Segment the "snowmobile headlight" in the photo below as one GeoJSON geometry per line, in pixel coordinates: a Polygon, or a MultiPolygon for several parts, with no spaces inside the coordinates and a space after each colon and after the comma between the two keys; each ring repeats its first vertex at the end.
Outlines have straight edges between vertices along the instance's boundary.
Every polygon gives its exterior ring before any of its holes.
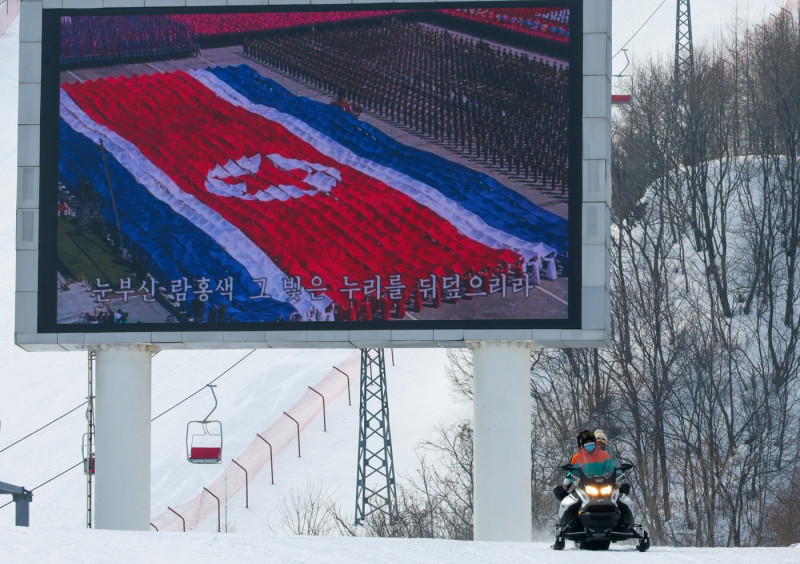
{"type": "Polygon", "coordinates": [[[591,496],[596,496],[600,494],[600,490],[596,487],[591,485],[586,485],[584,489],[585,489],[586,493],[591,496]]]}
{"type": "Polygon", "coordinates": [[[613,490],[613,486],[609,485],[607,485],[600,488],[600,494],[606,496],[610,495],[611,494],[613,490]]]}

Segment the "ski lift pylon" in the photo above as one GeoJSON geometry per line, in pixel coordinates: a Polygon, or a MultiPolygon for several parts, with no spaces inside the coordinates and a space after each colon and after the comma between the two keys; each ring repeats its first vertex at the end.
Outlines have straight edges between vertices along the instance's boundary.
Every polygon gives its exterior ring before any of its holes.
{"type": "Polygon", "coordinates": [[[208,384],[214,398],[214,406],[207,416],[202,420],[189,422],[187,426],[186,441],[187,459],[190,463],[199,464],[215,464],[221,462],[223,439],[221,421],[211,420],[210,417],[217,407],[217,399],[213,389],[214,385],[208,384]]]}

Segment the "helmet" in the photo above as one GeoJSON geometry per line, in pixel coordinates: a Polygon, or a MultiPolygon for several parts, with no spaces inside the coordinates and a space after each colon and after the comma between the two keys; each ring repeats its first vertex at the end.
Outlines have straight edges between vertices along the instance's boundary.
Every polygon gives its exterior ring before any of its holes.
{"type": "Polygon", "coordinates": [[[579,449],[584,443],[589,442],[595,442],[595,437],[594,433],[588,430],[584,430],[578,435],[577,440],[579,449]]]}
{"type": "Polygon", "coordinates": [[[601,443],[606,445],[609,443],[605,434],[601,429],[597,429],[596,431],[595,429],[594,435],[596,442],[601,443]]]}

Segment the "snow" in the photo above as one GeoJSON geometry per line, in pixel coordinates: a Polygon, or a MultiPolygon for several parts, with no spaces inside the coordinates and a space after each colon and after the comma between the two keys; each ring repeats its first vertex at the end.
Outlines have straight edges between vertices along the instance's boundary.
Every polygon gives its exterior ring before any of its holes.
{"type": "MultiPolygon", "coordinates": [[[[85,477],[77,467],[33,492],[30,528],[14,527],[14,504],[0,508],[0,530],[3,562],[161,562],[190,561],[199,563],[229,561],[350,563],[367,561],[443,563],[502,562],[563,562],[567,556],[539,543],[504,543],[334,537],[286,537],[278,505],[291,490],[324,489],[350,516],[354,505],[356,467],[358,374],[351,370],[352,407],[343,392],[327,405],[327,433],[319,417],[302,431],[302,458],[296,457],[293,443],[275,455],[275,485],[269,484],[269,472],[263,471],[252,481],[246,510],[242,492],[230,497],[224,524],[230,533],[216,533],[216,519],[205,519],[192,534],[85,530],[85,477]]],[[[219,407],[214,416],[223,422],[225,434],[224,465],[195,466],[185,462],[185,423],[206,416],[213,402],[205,390],[154,421],[151,502],[153,517],[188,500],[211,482],[258,434],[272,425],[334,366],[346,361],[352,350],[319,351],[227,350],[223,351],[161,352],[153,358],[153,413],[154,417],[217,378],[219,407]]],[[[8,282],[0,290],[0,346],[4,367],[0,382],[0,452],[0,481],[33,488],[80,461],[81,437],[85,430],[86,353],[27,353],[13,345],[16,160],[16,137],[19,24],[17,20],[0,38],[0,166],[0,262],[9,265],[8,282]],[[54,425],[13,447],[9,445],[42,425],[74,409],[54,425]]],[[[396,472],[401,482],[414,473],[419,442],[432,436],[435,427],[470,415],[471,405],[454,398],[444,373],[446,358],[444,350],[395,350],[395,367],[388,350],[386,356],[396,472]]],[[[614,0],[613,54],[633,36],[627,47],[635,62],[655,55],[671,56],[674,33],[674,0],[614,0]],[[635,32],[655,10],[655,16],[634,36],[635,32]]],[[[678,549],[655,547],[641,556],[628,544],[590,555],[598,563],[638,560],[659,563],[691,563],[800,562],[800,547],[765,549],[678,549]]],[[[693,27],[695,43],[711,38],[731,23],[736,6],[740,15],[755,19],[784,2],[777,0],[694,2],[693,27]]],[[[613,60],[618,73],[620,56],[613,60]]],[[[0,506],[11,500],[3,495],[0,506]]]]}
{"type": "MultiPolygon", "coordinates": [[[[261,535],[189,534],[172,533],[152,534],[119,531],[77,530],[0,527],[3,540],[3,561],[13,563],[47,562],[140,564],[145,556],[150,564],[185,562],[196,564],[214,564],[220,562],[299,563],[324,562],[328,564],[344,564],[358,562],[381,562],[387,564],[501,564],[520,563],[557,564],[576,557],[575,551],[555,552],[543,543],[508,543],[449,541],[424,539],[391,539],[336,537],[286,537],[261,535]]],[[[640,555],[633,547],[614,548],[606,553],[581,554],[595,564],[627,563],[637,561],[659,564],[730,564],[760,562],[775,564],[790,564],[800,562],[800,550],[791,548],[701,549],[690,550],[655,547],[640,555]]]]}

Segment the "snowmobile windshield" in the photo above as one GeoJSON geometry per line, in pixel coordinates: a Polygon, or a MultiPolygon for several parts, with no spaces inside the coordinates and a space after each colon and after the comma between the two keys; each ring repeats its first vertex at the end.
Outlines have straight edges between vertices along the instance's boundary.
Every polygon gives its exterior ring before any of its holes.
{"type": "Polygon", "coordinates": [[[600,450],[596,450],[591,453],[582,450],[574,463],[580,470],[581,475],[591,479],[600,478],[608,480],[614,480],[616,467],[613,459],[607,452],[600,450]]]}

